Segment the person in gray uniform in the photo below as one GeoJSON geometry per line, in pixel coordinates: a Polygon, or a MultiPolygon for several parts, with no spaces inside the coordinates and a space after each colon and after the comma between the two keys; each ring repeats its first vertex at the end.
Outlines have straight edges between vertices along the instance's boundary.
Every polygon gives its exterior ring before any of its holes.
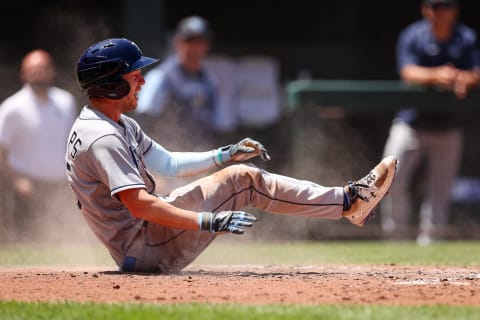
{"type": "MultiPolygon", "coordinates": [[[[222,111],[220,103],[221,95],[220,88],[211,69],[206,62],[211,44],[211,32],[208,21],[198,16],[190,16],[181,19],[175,31],[172,41],[173,51],[145,75],[146,83],[138,96],[138,105],[132,117],[142,123],[142,128],[153,138],[167,139],[169,147],[181,150],[201,151],[215,147],[220,142],[226,139],[226,134],[233,131],[234,127],[226,127],[225,123],[233,123],[222,111]]],[[[192,180],[183,179],[177,182],[173,187],[192,180]]]]}
{"type": "Polygon", "coordinates": [[[170,152],[144,133],[136,121],[123,113],[136,109],[137,95],[145,81],[140,70],[158,61],[152,58],[144,57],[136,44],[126,39],[107,39],[91,46],[80,57],[76,66],[78,81],[82,90],[89,98],[89,102],[82,110],[71,130],[67,145],[66,160],[67,174],[80,208],[87,222],[101,242],[107,247],[120,270],[126,272],[152,272],[169,273],[179,271],[193,261],[220,233],[241,234],[257,220],[254,216],[241,210],[249,205],[273,213],[334,219],[347,218],[355,225],[362,226],[372,218],[374,209],[387,192],[393,182],[397,160],[393,157],[386,157],[364,178],[341,187],[328,187],[267,172],[249,164],[235,164],[259,156],[265,161],[270,160],[267,150],[257,141],[246,138],[235,144],[204,152],[170,152]],[[155,185],[152,173],[162,176],[186,176],[209,171],[218,166],[218,171],[162,196],[154,195],[155,185]]]}

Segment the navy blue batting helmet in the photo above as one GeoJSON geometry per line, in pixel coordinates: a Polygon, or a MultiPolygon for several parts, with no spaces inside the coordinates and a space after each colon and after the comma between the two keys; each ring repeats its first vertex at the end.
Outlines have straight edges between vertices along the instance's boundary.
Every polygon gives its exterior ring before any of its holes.
{"type": "Polygon", "coordinates": [[[122,75],[145,67],[158,61],[158,59],[144,57],[139,47],[133,42],[127,39],[121,38],[115,38],[113,39],[107,39],[90,46],[81,56],[77,62],[76,67],[77,80],[84,94],[90,97],[120,99],[128,94],[130,90],[128,82],[122,79],[122,75]]]}

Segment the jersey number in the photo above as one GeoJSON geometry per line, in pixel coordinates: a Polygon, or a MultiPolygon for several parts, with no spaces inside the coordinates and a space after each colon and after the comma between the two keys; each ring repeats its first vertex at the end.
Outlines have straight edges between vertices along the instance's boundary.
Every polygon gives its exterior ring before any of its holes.
{"type": "Polygon", "coordinates": [[[75,157],[78,151],[78,146],[79,148],[82,144],[81,140],[78,137],[76,132],[74,131],[71,136],[69,140],[69,145],[71,146],[71,150],[70,155],[72,158],[73,159],[75,159],[75,157]]]}

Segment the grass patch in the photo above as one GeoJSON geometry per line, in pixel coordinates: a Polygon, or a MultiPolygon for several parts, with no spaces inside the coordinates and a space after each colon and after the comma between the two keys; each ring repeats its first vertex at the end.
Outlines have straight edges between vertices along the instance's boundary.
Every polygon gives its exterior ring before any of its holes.
{"type": "Polygon", "coordinates": [[[0,319],[9,319],[16,320],[27,319],[31,320],[38,319],[62,320],[75,319],[113,319],[117,320],[164,319],[174,320],[179,319],[249,319],[253,320],[309,319],[353,319],[357,320],[394,319],[398,320],[407,319],[434,319],[438,320],[445,319],[478,319],[480,315],[480,308],[476,307],[426,306],[398,306],[394,307],[378,306],[319,305],[315,306],[281,305],[252,306],[216,305],[186,304],[166,305],[120,304],[40,303],[0,302],[0,319]]]}
{"type": "MultiPolygon", "coordinates": [[[[458,242],[443,242],[424,247],[419,246],[412,242],[347,241],[341,242],[282,242],[272,243],[245,241],[247,242],[234,242],[226,238],[217,240],[203,253],[199,256],[195,263],[204,265],[235,264],[247,264],[266,265],[270,264],[285,265],[346,264],[365,264],[382,265],[386,264],[409,265],[455,266],[480,266],[480,241],[458,242]]],[[[18,245],[0,248],[0,267],[7,268],[11,267],[48,266],[78,267],[89,266],[108,266],[115,267],[113,262],[106,249],[101,246],[85,246],[73,245],[51,245],[47,246],[33,245],[18,245]]]]}
{"type": "Polygon", "coordinates": [[[327,264],[383,264],[449,266],[480,266],[480,242],[476,241],[464,242],[441,242],[422,247],[413,242],[348,241],[340,242],[306,242],[276,243],[215,241],[196,261],[197,264],[257,264],[304,265],[327,264]]]}
{"type": "Polygon", "coordinates": [[[51,244],[47,245],[23,244],[20,244],[0,247],[0,267],[28,267],[33,266],[37,267],[50,266],[69,266],[73,267],[94,266],[114,266],[114,263],[107,250],[100,245],[79,245],[69,244],[65,245],[51,244]]]}

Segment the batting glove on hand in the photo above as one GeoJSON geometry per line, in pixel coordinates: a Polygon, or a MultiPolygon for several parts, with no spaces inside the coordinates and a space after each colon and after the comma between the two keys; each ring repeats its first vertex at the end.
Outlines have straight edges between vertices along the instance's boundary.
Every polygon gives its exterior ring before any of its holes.
{"type": "Polygon", "coordinates": [[[216,152],[215,161],[219,166],[228,162],[242,162],[258,156],[264,161],[268,161],[272,159],[271,158],[264,146],[259,142],[250,138],[246,138],[235,144],[220,148],[216,152]]]}
{"type": "Polygon", "coordinates": [[[257,221],[256,217],[248,213],[241,211],[220,211],[222,212],[215,213],[205,212],[201,213],[200,229],[209,231],[213,233],[220,233],[229,232],[235,234],[243,234],[244,232],[243,227],[250,227],[254,224],[252,223],[257,221]]]}

